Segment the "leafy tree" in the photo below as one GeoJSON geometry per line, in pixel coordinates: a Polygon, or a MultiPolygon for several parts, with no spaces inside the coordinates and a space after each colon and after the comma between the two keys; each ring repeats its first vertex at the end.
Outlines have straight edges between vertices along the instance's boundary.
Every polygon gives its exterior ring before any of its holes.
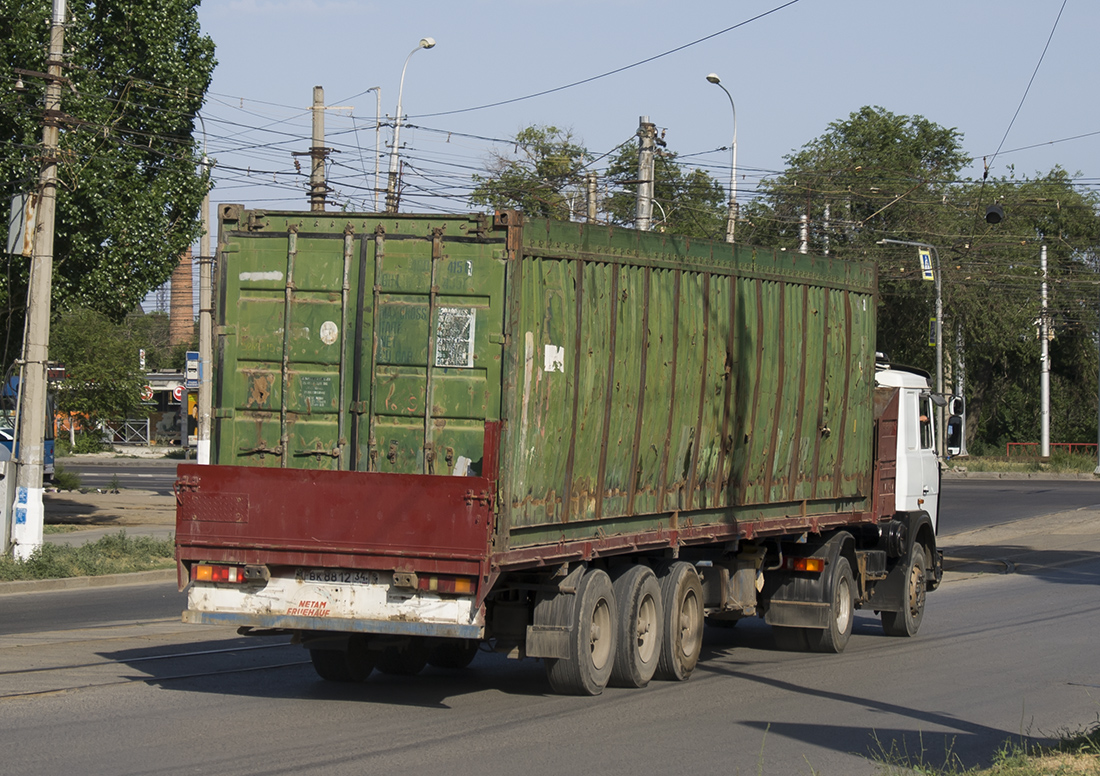
{"type": "Polygon", "coordinates": [[[138,347],[127,335],[126,327],[113,322],[100,312],[85,308],[63,314],[51,330],[51,357],[65,366],[65,378],[58,387],[57,400],[58,410],[87,418],[91,426],[106,420],[140,416],[144,414],[140,394],[146,379],[139,368],[138,347]]]}
{"type": "Polygon", "coordinates": [[[521,129],[515,136],[515,155],[497,154],[490,161],[488,175],[474,174],[473,179],[475,187],[470,197],[471,203],[498,209],[516,208],[530,215],[567,220],[584,208],[584,166],[593,159],[587,150],[575,142],[571,132],[554,126],[536,125],[521,129]]]}
{"type": "Polygon", "coordinates": [[[1076,189],[1069,175],[1059,168],[1033,178],[1003,177],[977,181],[960,180],[960,172],[969,161],[961,148],[962,135],[917,116],[899,116],[879,108],[865,107],[787,157],[788,169],[762,186],[762,196],[743,210],[751,227],[739,231],[750,242],[792,250],[800,249],[800,222],[805,216],[810,252],[878,261],[880,279],[879,348],[898,361],[933,370],[935,350],[926,345],[930,319],[934,314],[934,283],[921,282],[915,247],[879,244],[884,239],[935,244],[941,261],[944,316],[945,383],[950,391],[955,376],[964,371],[968,413],[968,446],[981,443],[1002,449],[1004,442],[1038,439],[1039,363],[1036,322],[1039,316],[1039,245],[1047,243],[1050,272],[1050,312],[1056,337],[1052,345],[1052,439],[1080,441],[1096,438],[1096,246],[1100,232],[1097,195],[1076,189]],[[1009,217],[995,227],[984,222],[985,206],[999,202],[1009,217]]]}
{"type": "MultiPolygon", "coordinates": [[[[727,197],[723,186],[706,172],[698,169],[686,169],[676,161],[677,153],[659,149],[655,154],[654,171],[654,199],[659,207],[654,208],[654,229],[696,237],[724,239],[727,219],[727,197]]],[[[609,166],[608,177],[613,181],[621,182],[621,186],[604,204],[612,223],[630,226],[635,222],[639,150],[636,144],[630,144],[620,151],[609,166]]]]}
{"type": "MultiPolygon", "coordinates": [[[[89,307],[118,322],[151,290],[168,279],[182,252],[198,234],[198,212],[209,181],[198,170],[193,128],[215,65],[213,42],[199,31],[196,0],[70,0],[64,75],[72,86],[64,91],[61,107],[68,118],[62,125],[53,288],[55,310],[89,307]]],[[[15,92],[13,68],[45,72],[50,0],[0,0],[0,136],[6,141],[0,151],[0,177],[8,194],[36,190],[44,81],[24,75],[25,92],[15,92]]],[[[8,310],[7,360],[18,345],[26,290],[27,260],[8,255],[6,272],[0,272],[0,309],[8,310]]]]}
{"type": "Polygon", "coordinates": [[[146,314],[138,310],[128,315],[120,324],[121,335],[130,342],[136,354],[139,349],[145,351],[145,367],[147,372],[170,371],[184,372],[186,364],[186,351],[198,351],[198,326],[195,322],[190,341],[172,346],[170,339],[170,323],[168,314],[159,311],[146,314]]]}

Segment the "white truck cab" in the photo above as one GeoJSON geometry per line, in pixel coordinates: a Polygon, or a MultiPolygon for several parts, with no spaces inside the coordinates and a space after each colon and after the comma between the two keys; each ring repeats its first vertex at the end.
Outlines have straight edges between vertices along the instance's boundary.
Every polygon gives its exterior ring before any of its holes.
{"type": "Polygon", "coordinates": [[[895,502],[897,511],[925,511],[930,516],[933,527],[938,533],[938,513],[940,486],[940,460],[936,447],[935,408],[928,374],[915,369],[879,363],[876,370],[876,385],[898,389],[899,395],[897,446],[897,466],[895,488],[895,502]]]}

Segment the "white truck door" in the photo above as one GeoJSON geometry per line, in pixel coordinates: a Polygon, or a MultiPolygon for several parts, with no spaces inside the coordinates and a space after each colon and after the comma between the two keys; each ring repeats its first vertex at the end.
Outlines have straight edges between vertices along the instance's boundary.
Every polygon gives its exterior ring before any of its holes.
{"type": "Polygon", "coordinates": [[[931,516],[934,528],[938,528],[938,516],[940,473],[939,461],[935,448],[935,423],[934,406],[929,396],[921,397],[921,391],[909,388],[902,391],[901,413],[903,417],[899,419],[899,425],[904,427],[903,433],[899,434],[899,447],[905,446],[899,453],[904,457],[907,476],[904,497],[904,510],[924,510],[931,516]]]}

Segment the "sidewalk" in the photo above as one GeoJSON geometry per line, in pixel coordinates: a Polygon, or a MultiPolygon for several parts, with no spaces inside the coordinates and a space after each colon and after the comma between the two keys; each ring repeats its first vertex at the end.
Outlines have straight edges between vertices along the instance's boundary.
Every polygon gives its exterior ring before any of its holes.
{"type": "Polygon", "coordinates": [[[78,526],[82,529],[69,532],[45,534],[44,541],[56,544],[79,545],[122,531],[131,536],[151,536],[162,539],[172,537],[175,527],[175,497],[170,495],[159,495],[149,490],[123,490],[117,493],[79,492],[75,491],[47,492],[43,496],[46,525],[78,526]]]}

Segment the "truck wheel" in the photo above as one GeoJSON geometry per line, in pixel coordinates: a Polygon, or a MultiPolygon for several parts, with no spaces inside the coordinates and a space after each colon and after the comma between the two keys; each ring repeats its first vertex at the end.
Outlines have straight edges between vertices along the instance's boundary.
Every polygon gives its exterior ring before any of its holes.
{"type": "MultiPolygon", "coordinates": [[[[581,578],[574,595],[571,622],[561,624],[569,626],[569,658],[547,659],[546,664],[547,675],[552,688],[556,693],[593,696],[600,694],[609,681],[613,665],[616,645],[616,602],[612,584],[606,572],[599,569],[589,569],[581,578]]],[[[561,606],[558,611],[568,611],[569,607],[561,606]]]]}
{"type": "Polygon", "coordinates": [[[662,643],[662,624],[661,589],[653,571],[645,565],[637,564],[632,566],[614,581],[614,591],[617,607],[617,646],[610,681],[611,686],[640,688],[646,686],[655,673],[662,643]]]}
{"type": "Polygon", "coordinates": [[[835,562],[836,566],[833,571],[828,601],[830,605],[829,626],[823,629],[807,629],[806,636],[810,649],[817,652],[838,653],[843,651],[851,635],[854,619],[854,600],[855,586],[850,564],[847,558],[838,555],[835,562]]]}
{"type": "Polygon", "coordinates": [[[472,639],[448,639],[434,647],[429,654],[427,663],[438,668],[457,670],[463,669],[469,666],[479,650],[480,642],[472,639]]]}
{"type": "Polygon", "coordinates": [[[902,611],[896,612],[883,611],[881,614],[884,633],[889,636],[908,637],[916,634],[922,621],[925,607],[927,587],[927,562],[924,546],[915,543],[908,561],[904,607],[902,611]]]}
{"type": "Polygon", "coordinates": [[[410,637],[407,644],[384,649],[379,656],[377,662],[377,669],[385,674],[403,676],[412,676],[421,672],[427,663],[429,655],[429,645],[424,637],[410,637]]]}
{"type": "Polygon", "coordinates": [[[662,595],[663,623],[664,631],[656,674],[658,678],[675,681],[688,680],[696,665],[701,651],[704,626],[704,613],[703,593],[699,575],[691,564],[684,562],[673,562],[665,568],[659,579],[662,595]]]}
{"type": "Polygon", "coordinates": [[[323,680],[335,682],[356,683],[365,681],[374,668],[373,658],[367,648],[366,639],[360,636],[352,636],[349,641],[347,650],[329,649],[310,649],[310,658],[316,672],[323,680]]]}

